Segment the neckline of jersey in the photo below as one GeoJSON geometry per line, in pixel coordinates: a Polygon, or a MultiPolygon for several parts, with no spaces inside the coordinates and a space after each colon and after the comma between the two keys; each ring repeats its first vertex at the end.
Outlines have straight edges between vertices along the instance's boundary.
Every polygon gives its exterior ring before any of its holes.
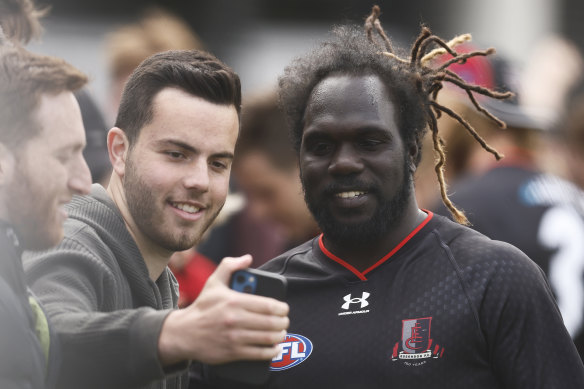
{"type": "Polygon", "coordinates": [[[330,252],[325,246],[323,240],[323,234],[320,235],[318,241],[320,250],[329,258],[338,263],[350,271],[363,281],[367,280],[366,275],[379,266],[384,263],[397,252],[410,240],[431,220],[434,214],[430,211],[424,209],[423,211],[427,213],[427,217],[413,230],[397,245],[388,253],[368,268],[361,272],[344,260],[330,252]]]}

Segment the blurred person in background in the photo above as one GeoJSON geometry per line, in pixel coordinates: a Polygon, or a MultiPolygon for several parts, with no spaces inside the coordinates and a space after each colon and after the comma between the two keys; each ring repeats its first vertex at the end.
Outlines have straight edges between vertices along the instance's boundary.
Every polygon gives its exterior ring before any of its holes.
{"type": "Polygon", "coordinates": [[[525,78],[529,84],[539,86],[535,91],[539,91],[532,99],[535,104],[557,113],[559,117],[554,131],[550,131],[550,139],[553,147],[545,156],[544,161],[541,165],[545,167],[555,156],[555,162],[552,167],[557,169],[551,171],[558,174],[575,183],[580,188],[584,190],[584,61],[583,53],[579,51],[567,40],[556,38],[545,41],[536,52],[535,58],[540,58],[539,62],[543,63],[527,74],[525,78]],[[550,94],[556,97],[552,101],[544,91],[551,89],[556,79],[559,79],[558,92],[550,94]],[[565,64],[559,69],[551,63],[560,56],[565,64]]]}
{"type": "Polygon", "coordinates": [[[88,193],[91,182],[90,172],[81,154],[86,142],[79,106],[72,93],[86,83],[87,79],[81,72],[60,59],[32,54],[23,48],[1,46],[0,53],[0,124],[0,243],[4,257],[0,265],[0,387],[32,388],[52,387],[59,358],[58,354],[59,344],[35,296],[29,293],[25,281],[21,257],[23,250],[44,250],[59,243],[63,236],[63,224],[67,216],[63,208],[73,195],[88,193]]]}
{"type": "Polygon", "coordinates": [[[569,106],[567,115],[565,119],[558,128],[557,135],[558,140],[561,145],[564,152],[563,156],[565,159],[564,172],[567,178],[574,182],[580,189],[584,190],[584,90],[579,90],[574,93],[569,106]]]}
{"type": "Polygon", "coordinates": [[[23,250],[37,250],[49,248],[60,241],[63,235],[63,223],[66,217],[62,207],[74,195],[87,193],[91,184],[89,171],[81,153],[86,143],[79,106],[73,94],[87,82],[87,77],[77,69],[59,58],[33,54],[19,46],[39,36],[42,30],[39,19],[46,12],[36,8],[30,0],[0,0],[0,125],[0,245],[3,255],[0,265],[0,386],[8,388],[53,388],[60,365],[59,341],[39,302],[26,285],[21,257],[23,250]]]}
{"type": "MultiPolygon", "coordinates": [[[[107,129],[102,113],[87,90],[83,88],[74,92],[81,110],[86,136],[86,146],[83,151],[83,155],[89,167],[93,182],[107,183],[111,169],[107,153],[106,141],[107,129]]],[[[49,8],[38,8],[31,0],[0,0],[0,25],[5,31],[8,38],[24,45],[33,39],[39,39],[43,31],[40,19],[48,13],[49,8]]]]}
{"type": "MultiPolygon", "coordinates": [[[[527,106],[522,94],[518,93],[514,98],[501,101],[480,101],[487,110],[506,123],[507,128],[502,130],[494,123],[469,109],[465,113],[487,144],[505,156],[501,161],[496,161],[473,142],[471,136],[463,139],[449,138],[465,150],[464,166],[450,189],[452,201],[465,212],[472,228],[495,240],[505,241],[519,248],[541,267],[548,277],[566,326],[577,346],[579,352],[584,358],[584,240],[584,193],[572,183],[555,175],[544,171],[546,161],[551,161],[547,140],[549,132],[554,131],[554,122],[544,109],[527,106]]],[[[521,75],[509,63],[500,58],[491,59],[481,58],[485,66],[489,66],[494,78],[482,86],[518,92],[524,90],[520,85],[521,75]]],[[[477,70],[462,64],[458,70],[460,77],[470,77],[477,70]]],[[[429,208],[440,214],[449,215],[446,209],[441,203],[429,208]]],[[[554,158],[561,159],[566,157],[555,153],[554,158]]]]}
{"type": "Polygon", "coordinates": [[[59,243],[63,236],[63,224],[67,216],[63,208],[73,195],[88,193],[90,186],[90,172],[81,154],[86,142],[79,106],[73,93],[87,83],[87,77],[77,69],[60,59],[31,53],[19,46],[40,33],[39,14],[30,1],[2,1],[0,3],[0,25],[6,36],[0,31],[0,157],[0,245],[3,257],[0,263],[0,386],[8,388],[53,388],[60,362],[59,341],[41,305],[26,285],[21,257],[23,250],[44,250],[59,243]]]}
{"type": "Polygon", "coordinates": [[[196,50],[160,52],[142,62],[126,83],[115,127],[108,132],[108,149],[113,170],[107,189],[95,183],[88,196],[75,196],[67,208],[69,217],[65,223],[65,238],[55,249],[29,254],[25,260],[26,275],[32,289],[44,304],[62,343],[63,363],[58,382],[60,388],[184,388],[188,383],[186,367],[191,359],[213,364],[242,359],[270,359],[278,353],[276,343],[282,340],[288,323],[286,304],[272,299],[235,292],[226,287],[232,272],[250,266],[251,257],[224,259],[210,278],[195,303],[182,310],[177,309],[178,291],[176,280],[167,266],[172,254],[195,246],[222,208],[227,194],[232,159],[239,128],[241,97],[239,76],[211,54],[196,50]]]}
{"type": "Polygon", "coordinates": [[[195,246],[191,248],[183,251],[175,252],[171,257],[168,265],[178,283],[179,291],[178,308],[184,308],[193,303],[200,293],[206,281],[216,269],[217,265],[208,258],[197,251],[195,246]]]}
{"type": "MultiPolygon", "coordinates": [[[[445,179],[452,184],[467,174],[469,156],[474,149],[473,139],[465,133],[461,133],[460,123],[445,114],[436,120],[441,127],[442,138],[449,148],[447,157],[445,161],[445,179]]],[[[427,134],[422,141],[422,147],[423,151],[420,163],[415,173],[415,192],[418,204],[424,209],[430,209],[437,204],[440,193],[439,183],[435,173],[435,157],[432,152],[433,146],[433,140],[431,134],[427,134]]],[[[474,108],[460,99],[461,96],[455,93],[451,93],[448,87],[440,94],[440,102],[451,107],[463,117],[468,117],[467,112],[474,108]]]]}
{"type": "Polygon", "coordinates": [[[128,78],[137,66],[145,59],[157,53],[169,50],[175,50],[204,49],[204,44],[194,31],[184,20],[161,7],[149,7],[143,11],[138,21],[121,26],[107,35],[105,41],[106,58],[110,80],[110,114],[115,118],[124,86],[128,78]]]}
{"type": "Polygon", "coordinates": [[[92,178],[92,182],[107,186],[111,172],[111,166],[108,155],[107,148],[107,127],[101,111],[89,93],[86,89],[80,89],[75,95],[80,106],[84,126],[86,131],[87,145],[83,152],[84,157],[88,164],[92,178]]]}
{"type": "MultiPolygon", "coordinates": [[[[108,100],[111,104],[106,109],[107,116],[115,118],[123,88],[126,81],[132,72],[143,60],[156,53],[168,50],[191,49],[202,49],[203,45],[197,36],[184,21],[162,8],[156,7],[150,7],[144,11],[139,21],[134,23],[122,26],[107,35],[105,43],[106,49],[106,58],[110,79],[110,95],[108,100]]],[[[81,106],[84,123],[86,129],[88,145],[84,154],[92,172],[93,182],[107,186],[111,173],[111,166],[108,155],[106,142],[108,125],[106,119],[89,94],[85,91],[81,91],[76,95],[81,106]]]]}
{"type": "Polygon", "coordinates": [[[538,42],[526,60],[525,66],[519,71],[518,84],[520,101],[522,106],[527,107],[532,113],[552,124],[547,126],[551,130],[545,132],[545,152],[538,154],[538,164],[543,171],[555,174],[570,179],[570,175],[566,171],[566,163],[569,163],[564,152],[559,132],[568,112],[568,108],[576,98],[578,86],[584,79],[584,58],[578,48],[567,38],[559,36],[548,36],[538,42]],[[561,57],[562,65],[558,66],[556,60],[561,57]]]}
{"type": "Polygon", "coordinates": [[[293,247],[319,234],[318,225],[305,204],[302,187],[300,180],[297,154],[293,148],[285,119],[277,104],[276,92],[267,92],[245,99],[242,111],[242,126],[236,149],[233,170],[238,188],[244,193],[251,216],[257,220],[266,222],[275,227],[285,239],[281,252],[293,247]]]}

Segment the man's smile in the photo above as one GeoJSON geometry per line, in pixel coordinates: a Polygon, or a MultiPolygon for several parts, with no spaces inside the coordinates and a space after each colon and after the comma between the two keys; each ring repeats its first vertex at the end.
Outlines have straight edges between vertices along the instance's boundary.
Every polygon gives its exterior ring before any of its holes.
{"type": "Polygon", "coordinates": [[[345,191],[347,192],[342,192],[338,193],[335,195],[336,197],[345,199],[349,198],[353,198],[361,196],[367,194],[367,192],[361,191],[345,191]]]}
{"type": "Polygon", "coordinates": [[[199,212],[201,209],[201,207],[198,207],[191,204],[176,202],[171,202],[172,206],[181,210],[185,212],[193,214],[199,212]]]}

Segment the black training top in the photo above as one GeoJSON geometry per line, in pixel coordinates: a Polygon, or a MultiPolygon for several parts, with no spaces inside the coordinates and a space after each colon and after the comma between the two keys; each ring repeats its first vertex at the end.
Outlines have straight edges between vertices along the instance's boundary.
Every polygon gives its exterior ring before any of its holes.
{"type": "Polygon", "coordinates": [[[288,280],[287,301],[290,305],[290,327],[280,355],[272,361],[268,388],[473,388],[584,388],[584,367],[566,330],[543,272],[524,254],[509,244],[493,240],[440,216],[428,212],[428,217],[394,249],[366,271],[360,272],[324,248],[322,235],[268,262],[262,269],[285,275],[288,280]]]}
{"type": "MultiPolygon", "coordinates": [[[[548,278],[564,320],[565,325],[573,338],[582,358],[584,358],[584,192],[571,183],[552,175],[544,174],[519,166],[502,165],[492,169],[482,176],[463,180],[453,187],[453,194],[451,198],[455,204],[464,210],[474,229],[493,239],[508,242],[521,250],[543,269],[548,278]]],[[[447,212],[444,207],[437,207],[437,213],[447,212]]]]}

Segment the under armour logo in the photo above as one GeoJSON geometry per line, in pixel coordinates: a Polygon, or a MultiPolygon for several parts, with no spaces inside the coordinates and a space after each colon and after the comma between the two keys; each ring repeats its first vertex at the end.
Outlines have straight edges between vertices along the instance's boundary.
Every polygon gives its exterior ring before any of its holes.
{"type": "Polygon", "coordinates": [[[352,298],[350,293],[347,295],[343,297],[343,298],[345,302],[342,306],[343,309],[348,310],[351,303],[352,304],[361,303],[360,308],[363,308],[369,305],[369,303],[367,299],[370,295],[371,294],[367,292],[363,292],[361,298],[355,297],[357,298],[352,298]]]}

